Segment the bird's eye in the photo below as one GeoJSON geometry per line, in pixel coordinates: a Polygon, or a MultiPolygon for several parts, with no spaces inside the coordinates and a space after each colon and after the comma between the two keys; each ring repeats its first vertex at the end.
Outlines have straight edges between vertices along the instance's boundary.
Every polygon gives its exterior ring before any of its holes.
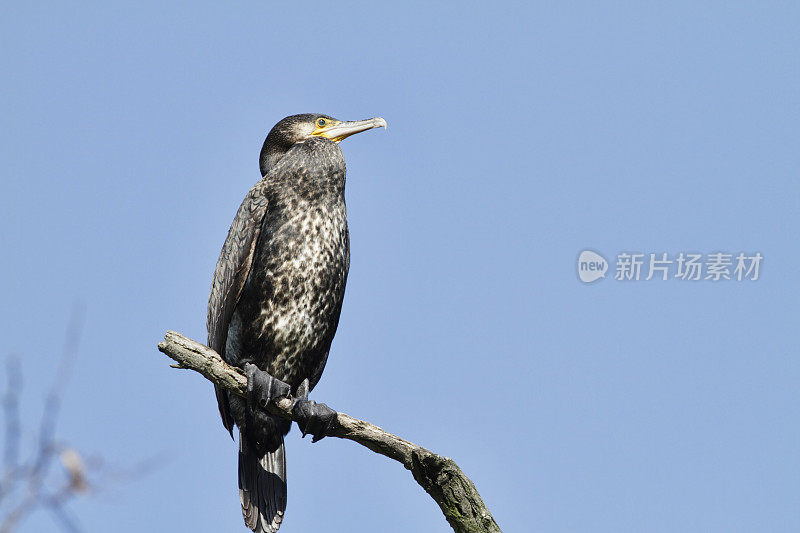
{"type": "Polygon", "coordinates": [[[325,119],[320,118],[320,119],[317,120],[317,123],[318,127],[324,127],[326,124],[327,123],[325,119]]]}

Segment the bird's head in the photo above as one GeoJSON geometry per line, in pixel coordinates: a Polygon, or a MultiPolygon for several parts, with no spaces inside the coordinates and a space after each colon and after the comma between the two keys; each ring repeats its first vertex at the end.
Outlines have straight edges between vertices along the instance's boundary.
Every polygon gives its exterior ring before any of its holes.
{"type": "Polygon", "coordinates": [[[379,117],[357,121],[341,121],[327,115],[319,114],[300,114],[287,117],[278,122],[269,133],[263,145],[260,156],[261,173],[263,177],[283,156],[294,145],[314,137],[323,137],[338,143],[351,135],[375,128],[382,127],[388,127],[386,121],[379,117]]]}

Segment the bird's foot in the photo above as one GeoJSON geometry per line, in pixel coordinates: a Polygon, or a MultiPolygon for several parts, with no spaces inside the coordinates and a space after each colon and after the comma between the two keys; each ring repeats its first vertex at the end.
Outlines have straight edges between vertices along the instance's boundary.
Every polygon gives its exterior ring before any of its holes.
{"type": "Polygon", "coordinates": [[[307,378],[298,388],[292,411],[297,420],[298,425],[304,438],[307,434],[312,434],[312,442],[316,442],[330,434],[337,424],[337,412],[333,410],[323,403],[319,404],[313,401],[308,401],[308,394],[309,384],[307,378]]]}
{"type": "Polygon", "coordinates": [[[244,368],[247,378],[247,400],[251,407],[255,409],[266,410],[270,401],[280,397],[291,397],[291,387],[286,383],[275,378],[266,372],[261,370],[255,364],[247,363],[244,368]]]}
{"type": "Polygon", "coordinates": [[[313,401],[301,399],[296,399],[292,411],[297,420],[298,425],[304,438],[308,434],[312,434],[312,442],[316,442],[330,434],[337,424],[337,412],[333,410],[323,403],[319,404],[313,401]]]}

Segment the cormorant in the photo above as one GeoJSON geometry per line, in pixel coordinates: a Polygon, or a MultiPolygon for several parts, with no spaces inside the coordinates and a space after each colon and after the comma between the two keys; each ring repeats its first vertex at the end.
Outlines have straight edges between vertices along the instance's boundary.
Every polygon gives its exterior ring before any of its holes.
{"type": "MultiPolygon", "coordinates": [[[[317,414],[314,402],[307,402],[307,394],[319,382],[338,323],[349,269],[349,240],[345,202],[345,161],[338,143],[349,135],[387,125],[383,118],[344,122],[322,114],[291,115],[278,122],[267,135],[260,154],[261,179],[249,191],[233,220],[215,269],[208,307],[208,344],[229,363],[247,370],[249,387],[262,387],[245,400],[216,387],[216,394],[224,426],[231,434],[235,423],[240,432],[239,485],[242,510],[247,527],[256,532],[276,532],[281,525],[286,505],[286,480],[284,438],[292,422],[272,415],[259,406],[272,389],[291,393],[311,415],[317,414]]],[[[312,433],[313,421],[300,429],[312,433]]]]}

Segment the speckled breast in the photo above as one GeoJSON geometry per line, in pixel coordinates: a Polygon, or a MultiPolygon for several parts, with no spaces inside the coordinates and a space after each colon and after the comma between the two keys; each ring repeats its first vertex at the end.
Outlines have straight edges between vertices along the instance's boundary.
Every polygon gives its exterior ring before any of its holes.
{"type": "Polygon", "coordinates": [[[281,205],[272,205],[264,225],[251,272],[231,323],[229,337],[233,334],[240,361],[248,360],[295,388],[307,377],[314,386],[322,371],[339,320],[349,266],[349,239],[344,198],[309,199],[292,195],[281,199],[281,205]]]}

